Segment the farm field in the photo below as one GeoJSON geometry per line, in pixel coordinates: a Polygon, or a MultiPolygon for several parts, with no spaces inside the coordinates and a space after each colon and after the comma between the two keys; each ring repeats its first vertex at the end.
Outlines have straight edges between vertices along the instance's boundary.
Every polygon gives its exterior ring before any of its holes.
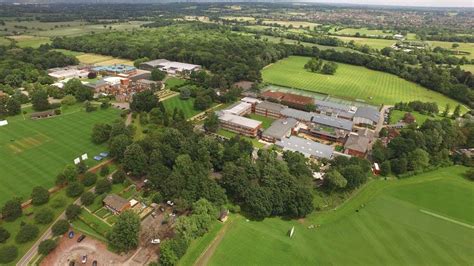
{"type": "Polygon", "coordinates": [[[128,65],[133,65],[133,61],[125,59],[115,58],[111,56],[107,56],[103,55],[88,53],[81,53],[75,56],[80,61],[80,63],[86,64],[103,65],[123,64],[128,65]]]}
{"type": "Polygon", "coordinates": [[[356,44],[363,45],[367,45],[375,49],[382,49],[386,47],[390,47],[397,42],[394,40],[379,39],[371,38],[364,38],[352,37],[338,36],[334,36],[345,42],[349,42],[353,40],[356,44]]]}
{"type": "Polygon", "coordinates": [[[264,19],[263,24],[269,25],[276,24],[287,27],[291,25],[292,25],[293,28],[308,27],[310,27],[311,30],[320,24],[310,22],[302,21],[288,21],[270,20],[265,20],[264,19]]]}
{"type": "Polygon", "coordinates": [[[385,32],[383,30],[379,30],[363,28],[344,28],[340,30],[334,32],[335,34],[350,35],[354,35],[358,33],[361,35],[374,36],[392,36],[395,34],[389,31],[385,32]]]}
{"type": "Polygon", "coordinates": [[[468,65],[462,65],[461,68],[462,69],[466,71],[471,71],[469,72],[474,73],[474,65],[470,64],[468,65]]]}
{"type": "Polygon", "coordinates": [[[51,42],[49,38],[45,37],[40,37],[28,35],[20,35],[16,36],[12,36],[8,37],[10,39],[15,41],[19,47],[23,48],[28,47],[37,48],[43,44],[46,44],[51,42]]]}
{"type": "Polygon", "coordinates": [[[328,94],[332,96],[354,100],[364,101],[368,103],[377,104],[394,104],[401,101],[409,101],[418,100],[426,102],[437,102],[441,109],[448,102],[452,106],[457,106],[457,102],[437,92],[431,91],[416,84],[402,79],[394,75],[382,72],[372,70],[359,66],[337,63],[339,67],[334,75],[326,75],[310,72],[304,69],[304,64],[310,59],[307,57],[290,56],[292,57],[281,60],[265,68],[262,72],[263,81],[276,85],[328,94]]]}
{"type": "MultiPolygon", "coordinates": [[[[419,125],[423,124],[427,119],[431,119],[433,120],[437,119],[441,119],[444,117],[438,116],[432,117],[428,115],[426,115],[416,112],[410,112],[416,119],[416,123],[419,125]]],[[[406,112],[407,111],[393,110],[392,110],[390,114],[390,121],[389,119],[390,124],[395,124],[399,121],[402,120],[406,112]]],[[[445,107],[440,107],[443,108],[445,107]]]]}
{"type": "MultiPolygon", "coordinates": [[[[84,153],[88,153],[91,159],[94,155],[106,149],[105,145],[99,146],[93,144],[90,139],[92,127],[97,122],[111,122],[119,118],[120,111],[115,109],[99,110],[88,114],[78,105],[64,110],[62,115],[56,117],[34,121],[29,118],[29,114],[7,118],[9,125],[0,128],[0,161],[9,163],[3,164],[0,176],[2,183],[0,187],[0,205],[15,195],[25,200],[29,197],[32,188],[39,185],[49,188],[53,186],[57,174],[68,164],[72,163],[73,159],[84,153]]],[[[86,163],[90,165],[95,164],[94,160],[90,159],[86,163]]]]}
{"type": "Polygon", "coordinates": [[[462,177],[467,168],[460,166],[453,166],[401,180],[373,180],[363,188],[352,198],[337,209],[313,214],[306,218],[298,221],[290,221],[277,218],[270,218],[263,221],[247,221],[242,215],[237,217],[210,259],[209,265],[369,265],[469,265],[474,259],[474,184],[462,177]],[[287,232],[295,226],[295,235],[290,239],[287,232]],[[307,227],[311,225],[318,225],[312,229],[307,227]]]}
{"type": "Polygon", "coordinates": [[[177,108],[178,110],[182,110],[184,114],[186,119],[190,118],[202,112],[202,111],[194,109],[194,103],[195,99],[191,98],[187,100],[181,100],[179,96],[179,95],[172,97],[163,101],[162,102],[165,108],[169,113],[173,113],[174,109],[177,108]]]}
{"type": "Polygon", "coordinates": [[[452,42],[432,41],[427,41],[432,48],[434,48],[438,46],[442,48],[448,49],[452,51],[457,51],[470,53],[467,55],[459,55],[460,57],[464,56],[469,59],[474,59],[474,43],[462,43],[452,42]],[[453,44],[455,43],[459,44],[459,47],[455,49],[452,49],[452,44],[453,44]]]}

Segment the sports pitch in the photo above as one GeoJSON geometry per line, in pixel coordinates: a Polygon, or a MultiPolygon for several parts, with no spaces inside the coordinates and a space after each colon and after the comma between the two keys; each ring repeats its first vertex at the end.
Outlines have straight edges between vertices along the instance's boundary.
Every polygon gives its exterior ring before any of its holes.
{"type": "MultiPolygon", "coordinates": [[[[92,143],[90,137],[93,125],[100,122],[111,122],[119,118],[120,111],[115,109],[99,110],[95,112],[87,113],[78,106],[73,106],[63,111],[62,115],[51,118],[39,120],[31,120],[27,114],[24,119],[23,115],[7,118],[9,124],[0,128],[0,160],[1,164],[0,179],[3,183],[0,187],[0,205],[12,197],[17,196],[27,199],[33,187],[39,185],[49,188],[53,186],[57,174],[63,169],[65,165],[73,163],[73,159],[87,152],[90,158],[99,153],[106,150],[106,146],[99,146],[92,143]]],[[[86,164],[91,165],[96,162],[89,158],[86,164]]]]}
{"type": "Polygon", "coordinates": [[[358,100],[373,104],[394,104],[401,101],[409,102],[407,101],[419,100],[425,102],[436,102],[442,109],[448,102],[452,106],[457,106],[457,102],[439,93],[429,90],[418,85],[400,78],[394,75],[378,71],[371,70],[364,67],[338,63],[338,69],[334,75],[326,75],[310,72],[304,69],[304,65],[310,59],[307,57],[292,56],[267,66],[262,72],[263,81],[276,85],[328,94],[337,97],[350,100],[358,100]]]}
{"type": "Polygon", "coordinates": [[[466,180],[461,175],[468,169],[459,165],[401,180],[379,180],[371,182],[348,201],[337,209],[313,214],[304,219],[291,221],[273,218],[262,221],[247,221],[243,216],[237,216],[209,261],[209,265],[470,265],[474,259],[474,183],[466,180]],[[295,236],[290,239],[287,232],[295,225],[295,236]],[[311,225],[316,225],[314,229],[307,228],[311,225]]]}

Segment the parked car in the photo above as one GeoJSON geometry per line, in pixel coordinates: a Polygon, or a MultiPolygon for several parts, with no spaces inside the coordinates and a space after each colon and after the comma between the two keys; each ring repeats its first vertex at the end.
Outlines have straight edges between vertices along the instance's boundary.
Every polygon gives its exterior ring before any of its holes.
{"type": "Polygon", "coordinates": [[[74,236],[75,235],[73,231],[70,231],[68,234],[69,239],[72,239],[74,236]]]}
{"type": "Polygon", "coordinates": [[[165,210],[164,207],[160,206],[159,210],[162,212],[166,211],[165,210]]]}
{"type": "Polygon", "coordinates": [[[169,200],[168,199],[167,203],[169,206],[173,206],[174,204],[174,202],[173,202],[169,200]]]}
{"type": "Polygon", "coordinates": [[[94,260],[92,264],[92,266],[97,266],[98,264],[96,260],[94,260]]]}
{"type": "Polygon", "coordinates": [[[87,255],[83,255],[82,258],[81,262],[83,263],[81,264],[85,264],[87,261],[87,255]]]}
{"type": "Polygon", "coordinates": [[[153,244],[160,244],[160,239],[156,238],[158,239],[152,239],[151,242],[153,244]]]}
{"type": "Polygon", "coordinates": [[[81,235],[77,240],[78,244],[79,243],[85,239],[87,237],[85,235],[81,235]]]}

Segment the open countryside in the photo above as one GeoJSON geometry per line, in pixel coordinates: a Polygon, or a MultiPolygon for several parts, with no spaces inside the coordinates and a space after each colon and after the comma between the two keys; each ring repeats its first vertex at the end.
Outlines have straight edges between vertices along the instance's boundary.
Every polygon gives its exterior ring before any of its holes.
{"type": "Polygon", "coordinates": [[[425,214],[422,210],[430,211],[439,215],[474,226],[474,184],[461,177],[466,168],[452,167],[401,180],[380,180],[372,181],[342,206],[336,209],[314,214],[300,221],[287,221],[277,218],[272,218],[261,221],[247,221],[244,217],[236,215],[232,224],[210,260],[210,265],[271,265],[282,264],[305,265],[325,264],[348,265],[372,265],[376,264],[391,265],[439,265],[454,263],[460,265],[467,265],[474,260],[472,249],[474,242],[474,229],[425,214]],[[295,225],[295,236],[289,239],[288,232],[295,225]],[[307,227],[311,225],[319,225],[312,229],[307,227]]]}
{"type": "Polygon", "coordinates": [[[440,106],[444,106],[449,102],[453,107],[458,103],[441,94],[427,89],[390,74],[372,70],[362,67],[338,63],[339,67],[334,75],[324,75],[310,72],[304,69],[304,66],[310,58],[306,57],[293,56],[286,59],[281,60],[265,68],[262,72],[263,80],[269,83],[282,86],[328,94],[333,96],[375,104],[393,104],[397,102],[404,101],[420,100],[426,102],[435,102],[440,106]]]}

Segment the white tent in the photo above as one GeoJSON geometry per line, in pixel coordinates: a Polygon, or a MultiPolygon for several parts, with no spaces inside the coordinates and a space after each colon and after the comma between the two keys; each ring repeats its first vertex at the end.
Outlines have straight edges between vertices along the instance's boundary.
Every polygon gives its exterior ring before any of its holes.
{"type": "Polygon", "coordinates": [[[8,121],[6,120],[0,120],[0,126],[4,126],[8,125],[8,121]]]}

